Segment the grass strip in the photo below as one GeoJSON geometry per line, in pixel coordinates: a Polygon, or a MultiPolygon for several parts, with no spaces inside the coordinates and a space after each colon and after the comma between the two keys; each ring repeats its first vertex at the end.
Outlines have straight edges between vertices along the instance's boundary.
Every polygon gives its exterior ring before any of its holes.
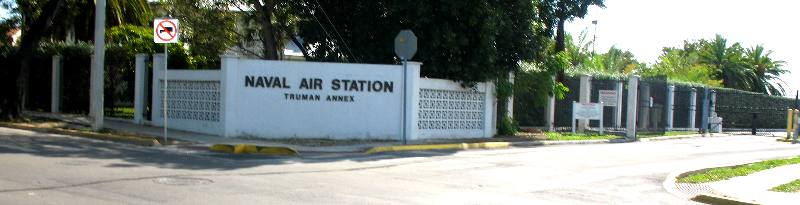
{"type": "Polygon", "coordinates": [[[770,190],[770,191],[785,192],[791,193],[792,192],[800,192],[800,179],[799,179],[788,183],[780,185],[771,189],[770,190]]]}
{"type": "Polygon", "coordinates": [[[770,160],[747,164],[727,167],[722,167],[706,169],[690,173],[685,176],[680,176],[676,181],[680,183],[703,183],[726,180],[734,177],[743,176],[760,171],[781,166],[800,163],[800,156],[794,158],[770,160]]]}
{"type": "Polygon", "coordinates": [[[574,133],[546,132],[545,135],[547,136],[547,140],[565,141],[582,140],[604,140],[617,139],[621,136],[603,134],[605,135],[596,134],[574,133]]]}

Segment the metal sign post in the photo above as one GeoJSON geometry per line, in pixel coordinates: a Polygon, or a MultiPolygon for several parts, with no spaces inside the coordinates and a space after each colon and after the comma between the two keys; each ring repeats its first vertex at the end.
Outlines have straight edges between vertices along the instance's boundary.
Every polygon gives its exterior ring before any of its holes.
{"type": "Polygon", "coordinates": [[[399,32],[394,41],[395,54],[397,55],[402,62],[403,68],[403,84],[402,93],[403,99],[401,104],[402,108],[401,135],[403,144],[407,144],[407,133],[408,133],[406,121],[407,121],[408,117],[406,113],[407,109],[406,99],[407,91],[407,61],[412,58],[415,54],[417,50],[417,38],[414,33],[410,30],[403,30],[399,32]]]}
{"type": "Polygon", "coordinates": [[[168,140],[168,102],[167,104],[168,96],[168,44],[173,43],[177,43],[178,39],[179,25],[178,19],[155,19],[153,24],[154,28],[153,30],[154,34],[154,42],[164,44],[164,73],[163,94],[163,98],[162,102],[163,106],[163,132],[164,144],[167,144],[168,140]]]}

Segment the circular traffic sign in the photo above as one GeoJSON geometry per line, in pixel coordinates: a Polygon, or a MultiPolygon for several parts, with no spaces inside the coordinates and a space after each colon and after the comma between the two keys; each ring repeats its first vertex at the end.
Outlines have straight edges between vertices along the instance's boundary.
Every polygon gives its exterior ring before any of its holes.
{"type": "Polygon", "coordinates": [[[156,35],[160,40],[165,41],[172,41],[177,36],[178,30],[177,32],[177,27],[175,23],[169,20],[162,20],[164,21],[159,22],[156,29],[156,35]]]}

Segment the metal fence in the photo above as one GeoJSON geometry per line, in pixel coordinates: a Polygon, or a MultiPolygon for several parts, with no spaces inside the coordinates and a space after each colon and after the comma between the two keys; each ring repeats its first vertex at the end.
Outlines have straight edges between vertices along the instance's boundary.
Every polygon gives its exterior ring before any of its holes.
{"type": "MultiPolygon", "coordinates": [[[[722,118],[722,132],[737,134],[752,134],[754,130],[756,135],[770,135],[774,132],[779,132],[786,127],[786,109],[794,106],[792,99],[724,88],[710,88],[693,85],[668,83],[665,77],[641,78],[638,89],[637,112],[637,133],[662,134],[668,131],[687,131],[696,132],[701,130],[704,121],[703,102],[709,99],[708,116],[718,116],[722,118]],[[670,106],[668,94],[671,90],[673,99],[670,106]],[[705,88],[710,90],[709,96],[704,95],[705,88]],[[671,121],[667,118],[671,110],[671,121]]],[[[623,83],[622,95],[623,99],[620,108],[622,113],[619,126],[615,127],[615,107],[604,107],[604,129],[611,132],[622,132],[626,126],[627,106],[627,82],[613,79],[591,79],[591,86],[590,102],[598,103],[599,90],[615,90],[618,83],[623,83]]],[[[570,91],[564,99],[556,100],[554,126],[556,131],[571,131],[571,124],[572,102],[580,100],[580,77],[566,77],[564,84],[570,91]]],[[[535,115],[527,115],[526,118],[535,118],[534,122],[544,122],[544,107],[536,107],[535,115]]],[[[539,124],[519,124],[523,126],[544,127],[544,123],[539,124]]],[[[591,121],[589,126],[595,128],[599,127],[598,121],[591,121]]],[[[530,113],[530,111],[518,110],[514,109],[516,113],[530,113]]]]}
{"type": "Polygon", "coordinates": [[[637,133],[662,134],[666,132],[666,118],[667,90],[667,86],[666,77],[657,77],[653,78],[643,78],[639,84],[639,87],[637,121],[637,133]]]}

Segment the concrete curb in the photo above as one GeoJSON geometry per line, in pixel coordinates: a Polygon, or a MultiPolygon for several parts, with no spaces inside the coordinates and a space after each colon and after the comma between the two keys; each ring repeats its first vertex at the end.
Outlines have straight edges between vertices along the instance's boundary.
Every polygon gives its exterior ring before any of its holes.
{"type": "Polygon", "coordinates": [[[119,142],[138,145],[145,146],[160,146],[161,144],[156,138],[148,137],[143,137],[123,136],[110,134],[90,132],[73,130],[57,128],[44,128],[7,123],[3,122],[0,126],[5,127],[32,131],[65,135],[81,137],[101,140],[108,141],[119,142]]]}
{"type": "Polygon", "coordinates": [[[299,155],[298,151],[289,147],[263,146],[258,146],[250,144],[238,144],[234,145],[220,144],[215,144],[211,146],[210,145],[209,150],[216,152],[230,153],[235,154],[257,154],[261,155],[282,156],[292,156],[299,155]]]}
{"type": "Polygon", "coordinates": [[[602,144],[619,143],[632,142],[632,140],[621,138],[622,139],[604,140],[579,140],[557,141],[535,141],[515,142],[511,142],[511,147],[523,147],[544,146],[570,145],[575,145],[598,144],[602,144]]]}
{"type": "Polygon", "coordinates": [[[438,150],[456,150],[479,149],[494,149],[509,148],[512,143],[508,142],[485,142],[481,143],[463,143],[441,144],[433,144],[411,145],[384,146],[379,146],[371,148],[364,153],[366,154],[372,154],[386,152],[413,151],[438,150]]]}
{"type": "Polygon", "coordinates": [[[758,203],[752,202],[748,202],[724,196],[717,195],[711,194],[702,194],[692,198],[691,200],[699,202],[708,204],[721,205],[759,205],[758,203]]]}
{"type": "Polygon", "coordinates": [[[699,168],[691,168],[693,169],[688,169],[677,171],[672,172],[668,174],[668,175],[662,183],[662,187],[669,193],[680,198],[684,199],[691,200],[693,196],[688,195],[677,189],[676,181],[677,181],[678,176],[682,175],[682,174],[691,172],[703,169],[703,168],[697,169],[699,168]]]}
{"type": "MultiPolygon", "coordinates": [[[[576,140],[554,141],[534,141],[512,142],[495,142],[473,143],[432,144],[408,145],[386,146],[381,146],[373,147],[364,152],[367,154],[371,154],[383,152],[412,151],[439,150],[456,150],[479,149],[491,149],[515,147],[553,146],[562,145],[575,145],[598,144],[624,143],[631,142],[642,141],[640,142],[683,139],[703,137],[701,134],[694,134],[692,135],[670,136],[638,139],[634,141],[626,138],[613,139],[607,140],[576,140]],[[495,143],[503,143],[501,147],[495,143]]],[[[725,137],[731,135],[725,134],[715,134],[709,137],[725,137]]]]}
{"type": "MultiPolygon", "coordinates": [[[[724,167],[730,167],[759,162],[764,160],[750,160],[743,163],[741,162],[729,163],[721,165],[708,167],[707,166],[701,167],[696,167],[674,171],[668,174],[668,175],[662,183],[662,187],[669,193],[680,198],[690,200],[696,200],[694,199],[701,195],[694,196],[688,195],[677,189],[676,183],[679,176],[685,174],[692,172],[700,171],[706,169],[724,167]]],[[[708,194],[700,194],[703,195],[708,195],[700,198],[701,200],[705,199],[712,198],[717,195],[706,193],[708,194]]],[[[714,204],[729,204],[727,203],[715,203],[699,201],[698,202],[714,204]]],[[[749,202],[741,202],[745,204],[749,204],[749,202]]],[[[732,199],[730,198],[724,197],[727,199],[732,199]]]]}

